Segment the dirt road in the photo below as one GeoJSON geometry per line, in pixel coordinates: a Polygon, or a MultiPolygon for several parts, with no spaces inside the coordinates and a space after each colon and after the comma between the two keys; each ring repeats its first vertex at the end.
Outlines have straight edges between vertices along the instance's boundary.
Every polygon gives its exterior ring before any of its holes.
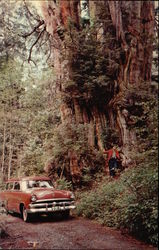
{"type": "Polygon", "coordinates": [[[158,249],[151,246],[142,243],[126,235],[122,235],[120,231],[104,227],[95,222],[86,219],[80,218],[70,217],[69,219],[65,220],[59,217],[43,217],[37,218],[28,223],[23,222],[22,219],[17,216],[7,215],[1,215],[0,218],[5,224],[9,236],[2,239],[0,239],[0,249],[82,249],[107,249],[112,250],[119,249],[126,250],[145,250],[152,249],[150,250],[158,249]]]}

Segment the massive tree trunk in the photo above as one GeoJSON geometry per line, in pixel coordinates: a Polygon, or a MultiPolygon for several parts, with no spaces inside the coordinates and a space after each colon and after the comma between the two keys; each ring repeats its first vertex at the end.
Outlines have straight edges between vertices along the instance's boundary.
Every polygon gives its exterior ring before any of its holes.
{"type": "MultiPolygon", "coordinates": [[[[154,25],[154,5],[153,1],[108,1],[111,16],[113,24],[116,30],[116,37],[121,43],[121,48],[123,49],[124,61],[121,61],[119,74],[117,80],[120,89],[118,94],[111,100],[110,105],[113,112],[113,106],[117,103],[117,99],[122,97],[121,96],[130,85],[137,85],[140,92],[140,84],[145,81],[151,82],[151,75],[152,57],[153,47],[154,25]]],[[[137,144],[135,132],[130,130],[128,122],[129,118],[129,114],[127,110],[123,107],[116,105],[117,113],[116,121],[119,127],[122,140],[122,145],[124,153],[129,156],[130,148],[135,148],[137,144]]],[[[130,102],[132,100],[126,100],[130,102]]]]}
{"type": "MultiPolygon", "coordinates": [[[[125,155],[130,158],[129,152],[132,147],[135,149],[137,144],[135,133],[130,127],[130,117],[129,112],[124,105],[120,103],[129,86],[136,86],[140,89],[140,83],[144,81],[151,82],[152,47],[154,28],[154,5],[153,1],[96,1],[90,0],[89,5],[90,19],[97,19],[101,14],[100,9],[107,10],[110,21],[115,31],[114,37],[121,49],[120,64],[117,76],[112,81],[113,89],[111,93],[111,99],[105,102],[105,106],[102,108],[97,104],[88,106],[86,101],[82,106],[76,97],[76,90],[72,94],[72,102],[70,106],[65,100],[61,105],[61,117],[62,123],[73,123],[78,124],[80,123],[88,125],[88,142],[90,146],[102,151],[104,147],[102,139],[102,133],[109,123],[113,129],[117,129],[120,137],[120,144],[125,155]]],[[[67,46],[68,35],[71,40],[71,27],[77,31],[81,30],[80,21],[80,0],[59,0],[57,4],[56,1],[41,1],[41,7],[44,20],[46,24],[47,30],[52,36],[52,61],[57,77],[58,96],[62,99],[62,97],[66,91],[66,83],[72,79],[72,65],[74,53],[67,46]]],[[[72,151],[70,158],[71,169],[75,172],[79,172],[79,166],[76,153],[72,151]]],[[[97,33],[97,39],[106,40],[104,33],[106,28],[104,21],[97,33]]],[[[126,101],[131,103],[131,97],[126,101]]]]}

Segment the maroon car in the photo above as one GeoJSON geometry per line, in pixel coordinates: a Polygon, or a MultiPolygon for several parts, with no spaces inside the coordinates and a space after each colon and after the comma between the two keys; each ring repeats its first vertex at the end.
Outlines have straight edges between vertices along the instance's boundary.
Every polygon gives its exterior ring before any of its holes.
{"type": "Polygon", "coordinates": [[[51,213],[60,212],[64,217],[68,217],[70,210],[75,208],[74,202],[75,202],[74,194],[72,192],[63,190],[56,190],[53,185],[51,179],[47,177],[26,177],[22,178],[14,179],[7,180],[5,190],[0,193],[0,201],[2,205],[8,212],[12,212],[21,213],[22,217],[25,222],[29,221],[31,215],[38,213],[51,213]]]}

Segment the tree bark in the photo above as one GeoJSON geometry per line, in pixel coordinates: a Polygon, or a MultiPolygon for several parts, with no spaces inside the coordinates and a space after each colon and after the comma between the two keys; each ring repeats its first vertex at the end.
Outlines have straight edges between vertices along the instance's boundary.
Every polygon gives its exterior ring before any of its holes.
{"type": "MultiPolygon", "coordinates": [[[[72,104],[71,108],[66,102],[63,102],[60,109],[61,113],[62,123],[70,123],[74,122],[78,124],[81,123],[89,125],[88,136],[88,142],[92,147],[96,147],[102,151],[104,147],[101,136],[103,130],[107,123],[106,118],[106,113],[112,127],[118,129],[120,135],[122,150],[129,158],[132,145],[137,148],[136,133],[129,128],[128,119],[129,115],[125,109],[126,108],[117,102],[124,96],[125,90],[130,86],[139,86],[140,90],[140,83],[144,81],[151,82],[151,70],[153,43],[152,43],[154,32],[154,3],[151,1],[90,1],[90,17],[98,17],[97,9],[102,3],[108,8],[111,22],[115,30],[115,39],[120,45],[123,57],[120,58],[120,65],[119,72],[113,84],[119,88],[119,92],[116,92],[108,104],[102,111],[95,105],[91,107],[88,114],[86,106],[81,106],[75,98],[72,98],[72,104]]],[[[69,33],[70,25],[70,20],[76,29],[79,30],[79,21],[80,17],[78,0],[67,0],[69,1],[60,0],[58,5],[54,1],[46,3],[42,1],[41,5],[45,22],[47,27],[47,31],[53,36],[53,40],[56,41],[56,48],[52,45],[53,56],[52,60],[56,71],[59,94],[60,98],[62,93],[65,91],[65,84],[67,81],[72,79],[72,62],[73,58],[71,50],[66,48],[65,37],[65,32],[66,30],[71,37],[71,32],[69,33]],[[63,36],[59,35],[59,30],[63,31],[63,36]]],[[[69,165],[78,168],[77,161],[75,160],[71,160],[74,154],[72,152],[69,165]]],[[[100,38],[103,33],[103,37],[98,39],[104,40],[104,25],[100,38]]]]}
{"type": "Polygon", "coordinates": [[[9,136],[9,152],[8,167],[8,179],[10,179],[11,175],[12,164],[13,150],[13,146],[12,131],[12,122],[10,119],[10,123],[9,136]]]}
{"type": "MultiPolygon", "coordinates": [[[[115,105],[116,101],[124,92],[127,87],[133,84],[139,87],[141,82],[146,81],[151,82],[151,77],[152,55],[153,47],[154,25],[154,3],[151,1],[133,1],[108,1],[111,16],[113,24],[116,30],[117,39],[121,41],[121,46],[125,52],[125,61],[120,67],[120,71],[118,77],[118,83],[120,90],[117,96],[114,96],[114,100],[111,100],[109,105],[113,107],[111,104],[115,105]],[[129,17],[127,21],[123,24],[122,14],[125,10],[129,13],[129,17]],[[127,38],[129,35],[129,40],[125,38],[124,34],[127,34],[127,38]]],[[[124,113],[124,107],[116,105],[117,113],[117,124],[118,124],[122,140],[122,147],[125,154],[129,155],[129,151],[132,145],[137,148],[137,141],[135,142],[136,138],[135,131],[130,131],[129,126],[127,123],[124,113]]]]}
{"type": "Polygon", "coordinates": [[[1,164],[1,169],[2,175],[4,173],[4,169],[5,159],[5,154],[6,140],[6,125],[7,127],[6,121],[6,117],[4,120],[3,136],[3,141],[2,156],[2,164],[1,162],[2,166],[1,164]]]}

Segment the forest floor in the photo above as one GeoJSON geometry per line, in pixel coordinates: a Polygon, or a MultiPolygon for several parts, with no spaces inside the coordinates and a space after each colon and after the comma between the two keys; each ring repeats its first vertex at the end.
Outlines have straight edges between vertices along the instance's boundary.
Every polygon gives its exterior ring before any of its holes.
{"type": "Polygon", "coordinates": [[[119,231],[111,228],[105,227],[93,221],[87,219],[70,216],[71,217],[67,219],[63,219],[58,216],[46,217],[42,216],[35,218],[29,223],[25,223],[18,215],[15,216],[3,214],[0,217],[0,222],[2,220],[8,235],[0,239],[0,249],[82,249],[91,249],[128,250],[154,250],[158,248],[156,248],[145,244],[125,234],[123,234],[119,231]]]}

